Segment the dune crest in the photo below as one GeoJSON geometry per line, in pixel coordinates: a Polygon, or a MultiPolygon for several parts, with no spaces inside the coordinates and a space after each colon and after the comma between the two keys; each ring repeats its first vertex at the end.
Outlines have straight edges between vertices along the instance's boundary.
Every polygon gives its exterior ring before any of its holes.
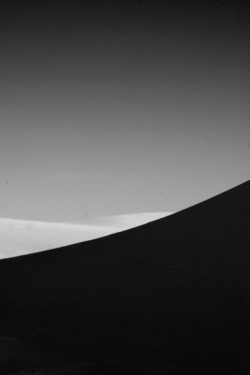
{"type": "Polygon", "coordinates": [[[86,220],[82,223],[58,223],[11,219],[0,218],[0,259],[23,255],[66,246],[76,243],[87,241],[102,237],[141,225],[170,214],[166,213],[146,213],[119,215],[103,217],[86,220]]]}
{"type": "Polygon", "coordinates": [[[177,213],[113,235],[34,254],[0,260],[0,373],[5,374],[31,373],[50,374],[50,369],[57,368],[62,375],[97,374],[143,375],[161,374],[171,375],[250,374],[250,353],[249,349],[250,335],[249,319],[250,303],[250,235],[249,228],[250,206],[250,181],[177,213]]]}

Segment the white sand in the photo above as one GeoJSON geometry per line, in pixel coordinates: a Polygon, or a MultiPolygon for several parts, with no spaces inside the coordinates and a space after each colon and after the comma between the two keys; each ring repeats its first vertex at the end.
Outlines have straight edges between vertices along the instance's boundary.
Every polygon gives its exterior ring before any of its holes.
{"type": "Polygon", "coordinates": [[[90,219],[81,224],[56,223],[22,220],[0,218],[0,259],[28,254],[60,247],[101,237],[135,227],[160,218],[170,215],[172,213],[164,212],[158,213],[145,213],[109,216],[90,219]]]}

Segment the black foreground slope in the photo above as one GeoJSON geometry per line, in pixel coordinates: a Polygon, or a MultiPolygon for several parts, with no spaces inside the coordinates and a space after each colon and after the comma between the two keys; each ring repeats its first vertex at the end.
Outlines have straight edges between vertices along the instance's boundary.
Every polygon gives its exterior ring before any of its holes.
{"type": "Polygon", "coordinates": [[[0,374],[26,374],[84,374],[230,374],[250,374],[250,241],[250,181],[213,198],[173,215],[142,226],[103,238],[50,251],[0,261],[0,374]]]}

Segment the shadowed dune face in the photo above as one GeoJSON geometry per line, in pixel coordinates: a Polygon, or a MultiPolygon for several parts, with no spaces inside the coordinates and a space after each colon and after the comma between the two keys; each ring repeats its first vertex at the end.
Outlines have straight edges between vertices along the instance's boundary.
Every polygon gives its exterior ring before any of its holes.
{"type": "Polygon", "coordinates": [[[15,338],[18,342],[5,344],[0,340],[4,354],[0,354],[0,366],[16,371],[32,369],[44,373],[54,366],[83,366],[86,374],[139,374],[218,374],[230,373],[247,374],[250,370],[250,339],[249,322],[250,300],[250,237],[249,226],[250,204],[250,181],[209,200],[165,218],[120,233],[67,247],[11,259],[5,259],[0,262],[0,336],[15,338]],[[18,354],[26,348],[25,356],[18,354]]]}
{"type": "Polygon", "coordinates": [[[0,218],[0,259],[8,258],[60,247],[72,244],[86,241],[105,236],[134,227],[135,227],[171,214],[167,212],[161,213],[150,213],[132,214],[95,218],[87,220],[84,223],[78,224],[41,222],[33,221],[8,219],[0,218]]]}

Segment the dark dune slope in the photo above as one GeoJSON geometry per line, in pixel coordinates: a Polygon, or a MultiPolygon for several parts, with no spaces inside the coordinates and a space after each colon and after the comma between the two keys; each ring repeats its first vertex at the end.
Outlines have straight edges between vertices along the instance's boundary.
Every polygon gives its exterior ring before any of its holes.
{"type": "Polygon", "coordinates": [[[41,253],[3,260],[0,265],[0,373],[16,373],[31,370],[41,370],[41,374],[182,374],[218,374],[227,373],[248,374],[250,369],[250,232],[249,228],[250,210],[250,181],[220,195],[173,215],[142,226],[103,238],[41,253]]]}

